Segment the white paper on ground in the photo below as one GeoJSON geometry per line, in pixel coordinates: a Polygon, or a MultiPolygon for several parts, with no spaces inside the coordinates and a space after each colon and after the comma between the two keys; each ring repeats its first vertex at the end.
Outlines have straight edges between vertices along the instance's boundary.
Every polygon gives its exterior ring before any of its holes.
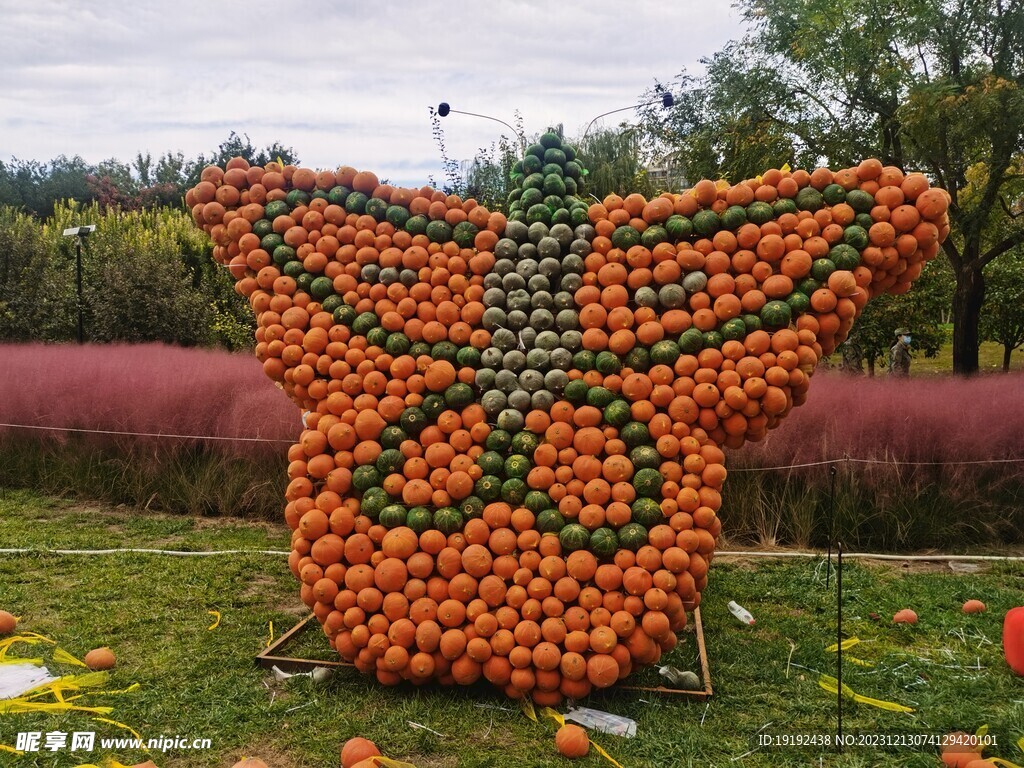
{"type": "Polygon", "coordinates": [[[59,679],[58,677],[52,676],[45,667],[29,663],[22,664],[6,664],[0,665],[0,700],[15,698],[28,691],[43,684],[59,679]]]}

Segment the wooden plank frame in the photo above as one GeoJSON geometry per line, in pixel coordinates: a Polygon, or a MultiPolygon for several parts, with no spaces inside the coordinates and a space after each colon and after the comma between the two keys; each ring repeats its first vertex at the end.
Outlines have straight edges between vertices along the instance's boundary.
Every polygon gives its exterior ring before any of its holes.
{"type": "MultiPolygon", "coordinates": [[[[284,655],[286,647],[307,630],[315,617],[311,614],[287,631],[255,657],[256,664],[268,670],[275,666],[283,671],[291,673],[308,672],[317,667],[334,668],[354,667],[352,663],[340,661],[325,661],[296,658],[284,655]]],[[[699,606],[693,610],[694,630],[703,683],[703,690],[683,690],[659,686],[655,687],[630,685],[617,685],[616,689],[650,692],[678,696],[685,696],[702,700],[709,699],[713,694],[710,670],[699,606]]]]}

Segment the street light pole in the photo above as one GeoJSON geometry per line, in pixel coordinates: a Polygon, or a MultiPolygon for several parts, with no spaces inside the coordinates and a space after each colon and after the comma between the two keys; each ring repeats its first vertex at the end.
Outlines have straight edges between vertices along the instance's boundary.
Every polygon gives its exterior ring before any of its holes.
{"type": "Polygon", "coordinates": [[[76,271],[77,293],[77,340],[78,344],[84,344],[83,300],[82,261],[81,251],[82,238],[78,237],[76,240],[76,271]]]}
{"type": "Polygon", "coordinates": [[[494,121],[499,123],[509,128],[518,139],[524,154],[526,149],[525,138],[518,130],[508,123],[498,118],[487,115],[463,111],[452,109],[448,103],[442,101],[437,108],[436,113],[439,117],[445,117],[452,113],[477,117],[494,121]]]}
{"type": "Polygon", "coordinates": [[[82,250],[82,240],[96,229],[95,225],[78,226],[63,230],[64,237],[76,237],[76,275],[77,297],[77,344],[84,344],[84,323],[82,250]]]}

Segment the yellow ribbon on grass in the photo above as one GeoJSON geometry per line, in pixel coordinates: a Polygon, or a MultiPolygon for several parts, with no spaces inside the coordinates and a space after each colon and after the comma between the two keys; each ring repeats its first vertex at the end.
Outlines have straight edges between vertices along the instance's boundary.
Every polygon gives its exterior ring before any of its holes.
{"type": "Polygon", "coordinates": [[[110,719],[99,717],[94,717],[93,719],[98,722],[106,723],[127,731],[133,735],[138,741],[142,750],[148,752],[148,750],[145,745],[145,741],[140,733],[123,723],[110,719]]]}
{"type": "MultiPolygon", "coordinates": [[[[520,700],[520,706],[524,714],[531,720],[536,723],[540,722],[537,716],[534,706],[529,700],[524,698],[520,700]]],[[[548,707],[541,707],[540,713],[554,720],[560,726],[565,726],[565,719],[561,714],[548,707]]],[[[599,745],[590,738],[590,745],[605,759],[617,768],[624,768],[613,758],[599,745]]]]}
{"type": "Polygon", "coordinates": [[[53,660],[58,663],[79,666],[84,668],[88,668],[86,664],[70,653],[59,647],[55,647],[53,654],[53,660]]]}
{"type": "MultiPolygon", "coordinates": [[[[861,642],[857,637],[845,639],[841,644],[833,644],[824,650],[828,653],[836,653],[841,647],[844,652],[849,649],[857,645],[861,642]]],[[[856,665],[869,668],[874,667],[874,664],[858,658],[849,656],[844,656],[845,660],[856,665]]]]}
{"type": "MultiPolygon", "coordinates": [[[[13,636],[0,640],[0,661],[3,661],[11,647],[18,643],[23,643],[33,645],[41,643],[46,643],[56,645],[55,641],[38,634],[30,632],[26,632],[21,634],[13,636]]],[[[18,661],[24,662],[23,659],[18,661]]]]}
{"type": "MultiPolygon", "coordinates": [[[[893,702],[868,697],[855,693],[849,686],[844,683],[842,687],[842,696],[854,701],[888,711],[896,712],[911,713],[916,710],[893,702]]],[[[819,686],[830,693],[838,694],[840,689],[836,678],[826,675],[820,675],[818,682],[819,686]]]]}
{"type": "Polygon", "coordinates": [[[6,665],[29,664],[40,666],[45,662],[42,658],[26,658],[10,657],[6,658],[0,659],[0,666],[6,665]]]}
{"type": "Polygon", "coordinates": [[[378,755],[371,758],[377,765],[384,766],[384,768],[417,768],[413,764],[378,755]]]}
{"type": "Polygon", "coordinates": [[[207,628],[208,631],[216,628],[219,626],[221,619],[221,615],[219,611],[213,610],[208,610],[207,613],[215,618],[214,622],[207,628]]]}

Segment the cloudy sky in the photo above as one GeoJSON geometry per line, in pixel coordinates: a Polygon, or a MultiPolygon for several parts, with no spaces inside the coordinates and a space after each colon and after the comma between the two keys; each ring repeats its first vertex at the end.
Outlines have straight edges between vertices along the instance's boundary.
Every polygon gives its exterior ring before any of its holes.
{"type": "MultiPolygon", "coordinates": [[[[580,131],[597,114],[634,103],[657,80],[667,82],[681,71],[700,72],[699,60],[741,33],[739,18],[727,0],[642,0],[478,1],[384,0],[372,3],[332,0],[316,3],[219,0],[127,3],[43,0],[0,0],[0,48],[4,53],[0,79],[0,159],[48,159],[60,154],[80,155],[92,163],[112,157],[128,160],[138,151],[182,151],[187,157],[212,150],[232,131],[247,133],[258,147],[276,141],[295,148],[303,164],[314,168],[347,164],[373,170],[397,183],[421,185],[432,172],[439,178],[439,154],[432,138],[428,107],[446,101],[455,109],[492,115],[510,122],[518,108],[529,135],[561,121],[569,134],[580,131]]],[[[454,114],[444,120],[449,154],[466,159],[503,132],[502,125],[454,114]]]]}

